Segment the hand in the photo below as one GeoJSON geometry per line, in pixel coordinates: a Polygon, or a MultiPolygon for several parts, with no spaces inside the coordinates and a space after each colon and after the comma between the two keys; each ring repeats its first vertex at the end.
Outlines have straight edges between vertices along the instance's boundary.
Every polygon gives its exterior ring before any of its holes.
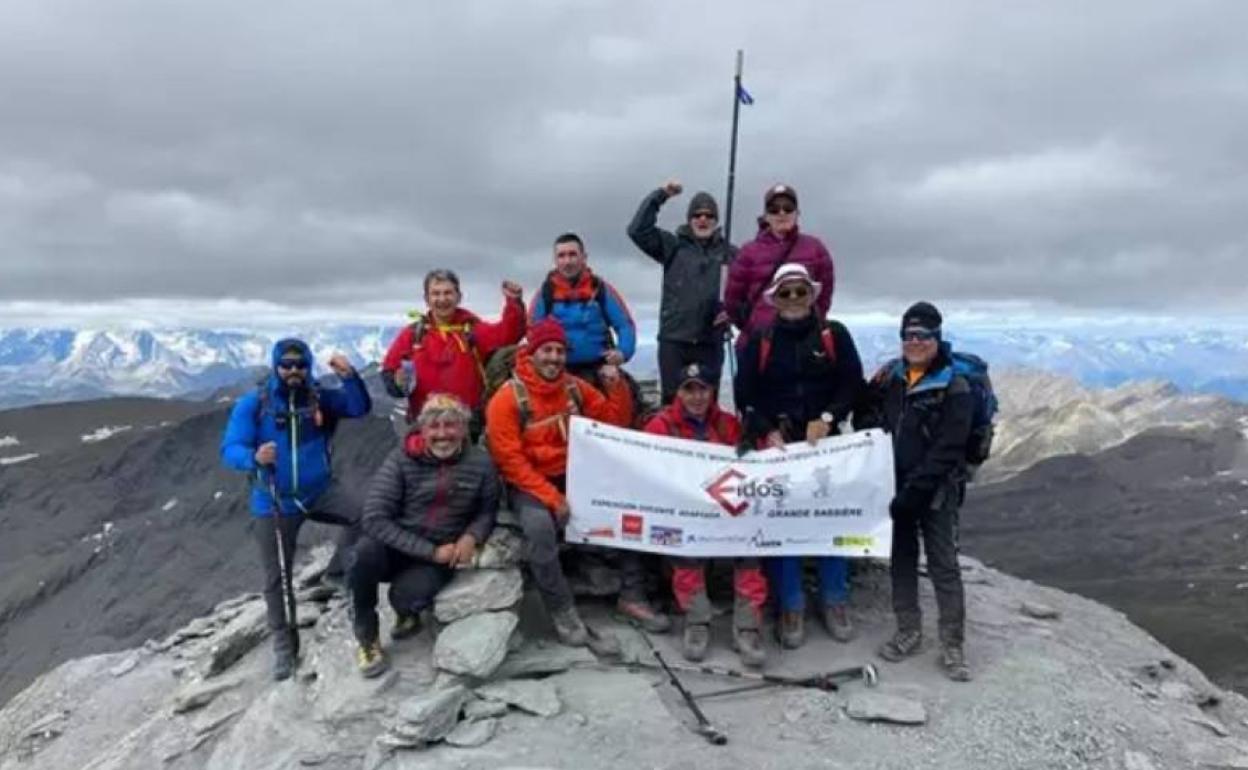
{"type": "Polygon", "coordinates": [[[456,543],[448,543],[436,547],[434,552],[433,559],[435,563],[449,565],[453,563],[456,555],[456,543]]]}
{"type": "Polygon", "coordinates": [[[264,466],[270,466],[275,465],[277,456],[277,447],[275,442],[266,442],[258,447],[254,454],[254,458],[257,465],[264,466]]]}
{"type": "Polygon", "coordinates": [[[510,280],[504,280],[501,285],[503,296],[508,300],[522,300],[523,294],[523,287],[519,284],[510,280]]]}
{"type": "Polygon", "coordinates": [[[553,513],[557,523],[561,526],[566,525],[571,513],[570,508],[566,499],[561,499],[561,500],[554,510],[553,513]]]}
{"type": "Polygon", "coordinates": [[[617,349],[610,349],[604,354],[603,359],[605,364],[618,367],[625,363],[624,355],[617,349]]]}
{"type": "Polygon", "coordinates": [[[714,318],[712,323],[715,328],[721,329],[725,329],[731,325],[731,318],[725,310],[720,310],[714,318]]]}
{"type": "Polygon", "coordinates": [[[473,563],[476,553],[476,549],[477,545],[475,537],[469,533],[465,533],[458,539],[454,545],[454,550],[451,564],[454,566],[469,566],[473,563]]]}
{"type": "Polygon", "coordinates": [[[806,430],[806,440],[811,446],[816,445],[818,441],[826,437],[830,434],[830,426],[823,419],[816,419],[808,422],[806,430]]]}
{"type": "Polygon", "coordinates": [[[604,387],[612,385],[620,379],[620,371],[618,366],[611,364],[605,364],[599,368],[598,373],[601,381],[604,387]]]}
{"type": "Polygon", "coordinates": [[[669,198],[680,195],[683,190],[682,184],[677,179],[672,179],[665,181],[661,188],[669,198]]]}
{"type": "Polygon", "coordinates": [[[349,360],[346,356],[340,353],[335,353],[329,360],[328,364],[332,371],[341,378],[346,378],[350,376],[354,373],[354,369],[349,360]]]}
{"type": "Polygon", "coordinates": [[[768,433],[765,440],[767,448],[776,448],[783,451],[785,448],[785,442],[783,434],[778,430],[773,430],[768,433]]]}

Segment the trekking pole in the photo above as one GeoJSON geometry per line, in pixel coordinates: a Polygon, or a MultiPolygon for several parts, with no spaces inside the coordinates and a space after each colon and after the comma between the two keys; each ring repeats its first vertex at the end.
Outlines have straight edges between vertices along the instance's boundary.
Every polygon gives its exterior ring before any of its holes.
{"type": "Polygon", "coordinates": [[[727,675],[736,678],[755,680],[750,684],[695,694],[695,698],[700,700],[776,687],[796,687],[816,689],[831,692],[838,691],[841,684],[857,680],[861,680],[866,687],[873,688],[878,684],[878,671],[873,664],[867,663],[860,666],[849,667],[806,677],[789,677],[780,675],[754,674],[747,672],[717,671],[715,675],[727,675]]]}
{"type": "Polygon", "coordinates": [[[676,689],[697,721],[697,727],[696,732],[713,745],[723,745],[727,743],[727,736],[713,726],[703,712],[693,696],[683,685],[672,668],[667,663],[646,632],[637,622],[631,620],[631,624],[636,629],[650,650],[661,668],[667,676],[671,685],[676,689]]]}
{"type": "Polygon", "coordinates": [[[284,547],[284,540],[281,530],[281,507],[276,484],[276,472],[271,470],[265,479],[263,471],[258,472],[267,485],[268,492],[273,501],[274,508],[273,515],[273,524],[281,586],[283,613],[287,626],[287,632],[295,632],[296,624],[295,599],[284,547]]]}
{"type": "MultiPolygon", "coordinates": [[[[731,240],[734,200],[740,107],[743,101],[748,98],[741,84],[742,80],[744,51],[738,48],[736,55],[736,63],[733,84],[733,110],[730,149],[730,154],[724,224],[724,239],[727,246],[731,249],[731,240]]],[[[737,365],[730,324],[723,334],[730,377],[735,380],[737,365]]],[[[720,295],[720,305],[722,309],[728,270],[727,259],[721,268],[720,295]]]]}

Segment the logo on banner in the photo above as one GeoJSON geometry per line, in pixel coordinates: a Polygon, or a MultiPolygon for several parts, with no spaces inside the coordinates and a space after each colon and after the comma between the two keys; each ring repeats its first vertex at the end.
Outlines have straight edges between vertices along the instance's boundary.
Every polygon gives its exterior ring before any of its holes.
{"type": "Polygon", "coordinates": [[[598,527],[590,529],[584,532],[585,536],[590,537],[614,539],[615,535],[614,527],[606,526],[604,527],[598,527]]]}
{"type": "Polygon", "coordinates": [[[762,529],[758,529],[750,540],[751,545],[758,548],[774,548],[779,547],[783,544],[778,540],[774,539],[770,539],[762,529]]]}
{"type": "Polygon", "coordinates": [[[744,513],[755,500],[772,499],[778,501],[786,495],[785,485],[773,478],[751,479],[739,470],[730,467],[703,487],[706,492],[728,515],[736,517],[744,513]]]}
{"type": "Polygon", "coordinates": [[[683,530],[679,528],[652,525],[650,529],[650,543],[654,545],[667,546],[681,546],[683,539],[683,530]]]}
{"type": "Polygon", "coordinates": [[[643,516],[636,514],[621,514],[621,537],[626,540],[641,541],[644,525],[643,516]]]}

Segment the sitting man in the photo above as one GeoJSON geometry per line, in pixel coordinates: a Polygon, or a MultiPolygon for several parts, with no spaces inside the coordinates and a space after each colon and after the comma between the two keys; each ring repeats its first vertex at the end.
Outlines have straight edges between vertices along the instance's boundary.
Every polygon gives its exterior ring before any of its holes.
{"type": "Polygon", "coordinates": [[[493,464],[486,451],[468,442],[471,411],[461,400],[449,394],[434,394],[425,399],[416,422],[418,430],[408,434],[403,445],[391,451],[369,485],[361,523],[362,533],[350,577],[360,673],[369,678],[386,670],[387,663],[379,642],[379,623],[376,610],[379,583],[389,582],[389,601],[396,614],[391,638],[401,639],[419,632],[419,614],[452,576],[454,567],[472,563],[477,547],[492,531],[499,500],[499,481],[493,464]]]}
{"type": "MultiPolygon", "coordinates": [[[[745,416],[748,435],[762,439],[766,446],[783,448],[786,444],[804,439],[813,444],[834,432],[851,411],[863,387],[861,363],[852,337],[842,324],[824,319],[815,308],[822,287],[812,279],[804,266],[790,263],[779,268],[764,298],[774,306],[775,319],[752,335],[741,355],[736,384],[736,404],[745,416]]],[[[780,557],[766,560],[781,612],[777,631],[783,647],[796,648],[804,642],[804,600],[801,557],[780,557]]],[[[848,612],[848,560],[842,557],[820,557],[816,561],[820,578],[824,620],[829,634],[838,641],[848,642],[855,634],[848,612]]]]}
{"type": "MultiPolygon", "coordinates": [[[[488,447],[508,488],[511,508],[516,512],[528,543],[528,565],[561,641],[570,646],[585,646],[589,640],[588,632],[575,609],[574,598],[559,561],[558,531],[563,528],[572,512],[565,496],[570,417],[576,414],[620,426],[631,412],[631,393],[617,372],[604,375],[606,395],[565,371],[568,343],[562,326],[551,318],[531,324],[525,345],[518,349],[514,376],[491,398],[486,411],[488,447]]],[[[667,618],[651,609],[644,591],[644,573],[640,554],[622,550],[623,583],[618,608],[624,614],[644,624],[648,630],[662,631],[671,626],[667,618]]]]}
{"type": "MultiPolygon", "coordinates": [[[[733,446],[741,439],[741,425],[735,416],[714,404],[719,373],[704,364],[692,363],[681,370],[675,397],[670,405],[649,421],[644,429],[649,433],[733,446]]],[[[760,634],[762,607],[766,599],[767,583],[756,558],[737,558],[734,567],[733,645],[745,666],[762,666],[766,657],[760,634]]],[[[709,647],[712,608],[707,595],[705,577],[705,559],[673,558],[672,590],[678,606],[685,614],[682,651],[688,661],[702,661],[709,647]]]]}

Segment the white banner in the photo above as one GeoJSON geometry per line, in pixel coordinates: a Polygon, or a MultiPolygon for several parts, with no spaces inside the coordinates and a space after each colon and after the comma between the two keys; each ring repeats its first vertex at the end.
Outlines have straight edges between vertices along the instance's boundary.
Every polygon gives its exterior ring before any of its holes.
{"type": "Polygon", "coordinates": [[[803,442],[736,457],[735,448],[622,429],[575,416],[571,423],[567,494],[572,513],[567,528],[567,541],[690,557],[812,555],[888,557],[893,529],[887,508],[895,490],[891,439],[879,429],[828,438],[813,447],[803,442]]]}

